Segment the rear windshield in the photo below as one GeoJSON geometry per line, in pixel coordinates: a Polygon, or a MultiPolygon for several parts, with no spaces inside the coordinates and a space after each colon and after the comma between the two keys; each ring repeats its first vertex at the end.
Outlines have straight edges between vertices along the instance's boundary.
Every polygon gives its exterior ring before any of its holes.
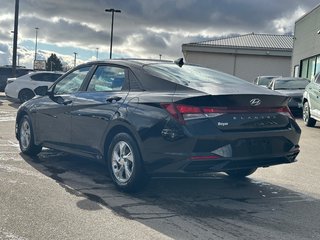
{"type": "Polygon", "coordinates": [[[305,89],[305,88],[309,83],[309,81],[308,80],[300,79],[302,80],[289,79],[287,80],[277,80],[276,79],[274,88],[275,90],[288,89],[292,90],[297,89],[305,89]]]}
{"type": "Polygon", "coordinates": [[[202,67],[190,65],[184,65],[180,67],[174,64],[164,63],[159,64],[153,64],[145,65],[144,68],[146,71],[155,76],[171,81],[175,82],[182,85],[191,86],[200,86],[207,83],[212,84],[212,83],[217,84],[239,84],[243,83],[247,84],[248,82],[246,81],[228,74],[202,67]]]}

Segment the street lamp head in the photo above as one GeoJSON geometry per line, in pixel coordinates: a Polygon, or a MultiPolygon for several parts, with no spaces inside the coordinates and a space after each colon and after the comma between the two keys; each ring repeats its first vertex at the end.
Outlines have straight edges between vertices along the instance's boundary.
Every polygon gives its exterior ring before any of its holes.
{"type": "Polygon", "coordinates": [[[106,12],[114,12],[121,13],[121,10],[117,9],[116,9],[110,8],[112,9],[105,9],[106,12]]]}

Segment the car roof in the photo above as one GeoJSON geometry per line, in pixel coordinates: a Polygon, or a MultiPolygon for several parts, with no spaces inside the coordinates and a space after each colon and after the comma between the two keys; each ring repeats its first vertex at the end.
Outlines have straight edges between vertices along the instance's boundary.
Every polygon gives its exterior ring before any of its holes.
{"type": "Polygon", "coordinates": [[[274,78],[273,81],[278,81],[293,80],[302,80],[311,81],[305,78],[290,77],[280,77],[278,78],[274,78]]]}
{"type": "Polygon", "coordinates": [[[33,71],[35,72],[31,72],[27,74],[33,74],[31,75],[36,74],[42,73],[57,74],[63,74],[63,72],[57,71],[33,71]]]}
{"type": "Polygon", "coordinates": [[[114,59],[106,60],[92,61],[81,64],[77,66],[77,67],[81,66],[99,64],[118,64],[129,67],[143,67],[144,65],[162,63],[170,63],[174,64],[174,62],[169,60],[165,60],[147,59],[127,58],[122,58],[120,59],[114,59]]]}

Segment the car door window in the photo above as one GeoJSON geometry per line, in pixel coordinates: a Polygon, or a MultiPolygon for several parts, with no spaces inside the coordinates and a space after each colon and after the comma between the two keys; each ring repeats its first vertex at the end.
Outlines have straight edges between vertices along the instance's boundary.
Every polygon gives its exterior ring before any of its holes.
{"type": "Polygon", "coordinates": [[[54,87],[54,94],[57,95],[68,94],[76,92],[79,90],[91,67],[92,66],[88,66],[76,70],[70,73],[59,81],[54,87]]]}
{"type": "Polygon", "coordinates": [[[50,73],[38,73],[40,74],[35,74],[32,76],[31,77],[32,80],[36,81],[53,82],[59,78],[62,74],[50,73]]]}
{"type": "Polygon", "coordinates": [[[124,83],[125,81],[125,69],[113,66],[98,66],[91,80],[87,89],[87,91],[121,91],[124,83]]]}

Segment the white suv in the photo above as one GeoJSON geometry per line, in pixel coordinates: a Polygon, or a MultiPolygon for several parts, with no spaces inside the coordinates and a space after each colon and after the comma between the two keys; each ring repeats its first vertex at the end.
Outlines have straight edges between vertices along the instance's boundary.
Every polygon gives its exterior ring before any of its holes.
{"type": "Polygon", "coordinates": [[[20,100],[20,102],[24,102],[34,97],[35,96],[34,89],[40,86],[46,86],[50,87],[56,79],[57,80],[63,73],[59,72],[39,71],[37,72],[31,72],[27,74],[17,78],[8,78],[7,80],[7,84],[5,89],[5,93],[7,97],[18,100],[20,100]]]}
{"type": "Polygon", "coordinates": [[[310,127],[314,127],[316,123],[316,121],[320,121],[320,73],[318,73],[311,81],[306,87],[303,96],[303,118],[305,125],[310,127]]]}

